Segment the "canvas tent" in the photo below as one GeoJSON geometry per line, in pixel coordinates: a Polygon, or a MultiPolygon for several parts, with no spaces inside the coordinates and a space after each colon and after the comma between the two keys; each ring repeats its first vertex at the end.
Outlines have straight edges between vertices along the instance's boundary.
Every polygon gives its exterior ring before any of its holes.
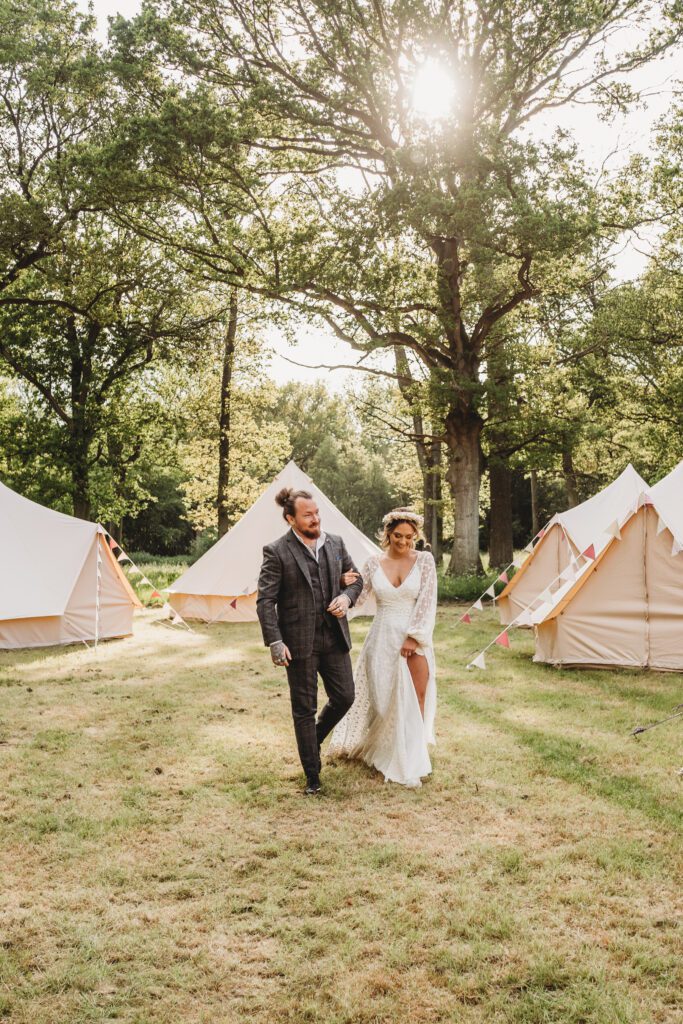
{"type": "Polygon", "coordinates": [[[0,587],[0,648],[38,647],[125,636],[131,634],[133,609],[141,606],[109,547],[102,527],[46,508],[19,495],[0,482],[0,569],[2,576],[0,587]]]}
{"type": "MultiPolygon", "coordinates": [[[[355,564],[360,570],[371,555],[379,553],[379,548],[374,544],[345,517],[294,462],[290,461],[270,485],[231,530],[174,582],[170,590],[169,603],[184,618],[194,618],[209,622],[222,621],[256,621],[256,592],[264,545],[284,534],[289,528],[275,499],[276,493],[284,487],[308,490],[318,503],[323,530],[342,537],[355,564]]],[[[370,600],[359,610],[360,614],[374,614],[374,603],[370,600]]]]}
{"type": "Polygon", "coordinates": [[[594,560],[582,567],[575,579],[567,582],[549,602],[533,613],[532,620],[536,628],[536,661],[562,665],[650,668],[660,670],[683,670],[683,509],[683,467],[683,463],[641,498],[638,509],[631,514],[617,537],[611,538],[594,560]]]}
{"type": "Polygon", "coordinates": [[[604,489],[583,503],[553,517],[530,555],[515,574],[499,596],[498,605],[502,624],[510,624],[552,584],[579,554],[593,544],[597,553],[611,539],[606,532],[614,522],[622,523],[626,516],[637,507],[640,496],[647,489],[647,485],[630,463],[619,477],[604,489]]]}

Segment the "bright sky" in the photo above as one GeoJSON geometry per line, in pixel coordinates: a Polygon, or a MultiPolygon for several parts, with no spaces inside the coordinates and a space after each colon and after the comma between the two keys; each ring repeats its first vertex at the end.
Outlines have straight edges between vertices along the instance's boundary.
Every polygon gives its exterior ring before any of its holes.
{"type": "MultiPolygon", "coordinates": [[[[628,80],[634,88],[644,90],[644,101],[641,106],[607,124],[599,121],[595,110],[588,106],[575,106],[561,111],[552,121],[536,122],[541,130],[551,133],[557,125],[571,131],[579,143],[584,159],[598,170],[604,167],[608,173],[613,172],[625,163],[633,153],[649,151],[652,147],[652,133],[655,123],[669,108],[675,91],[680,95],[680,50],[630,76],[628,80]]],[[[330,336],[310,328],[301,332],[297,345],[293,348],[275,331],[272,340],[274,353],[271,370],[273,376],[279,383],[293,379],[312,381],[323,377],[334,390],[342,391],[349,377],[348,370],[327,371],[319,369],[303,369],[288,362],[285,357],[308,366],[348,364],[356,364],[358,354],[330,336]]],[[[617,257],[617,274],[624,279],[633,278],[640,273],[646,262],[651,236],[629,241],[617,257]]],[[[140,8],[140,0],[92,0],[91,6],[98,19],[102,35],[106,37],[107,17],[118,13],[128,17],[134,16],[140,8]]],[[[87,0],[77,0],[84,11],[88,5],[87,0]]],[[[625,45],[624,38],[618,38],[619,47],[625,45]]]]}

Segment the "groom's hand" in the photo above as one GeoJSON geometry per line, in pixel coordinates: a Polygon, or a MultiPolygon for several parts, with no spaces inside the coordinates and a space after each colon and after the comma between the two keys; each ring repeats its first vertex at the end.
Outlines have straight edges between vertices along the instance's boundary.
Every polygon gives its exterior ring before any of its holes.
{"type": "Polygon", "coordinates": [[[327,611],[339,619],[345,617],[350,606],[350,600],[347,595],[342,594],[335,598],[329,605],[327,611]]]}
{"type": "Polygon", "coordinates": [[[278,641],[270,645],[271,656],[273,663],[277,666],[282,666],[286,667],[292,660],[290,651],[283,641],[278,641]]]}

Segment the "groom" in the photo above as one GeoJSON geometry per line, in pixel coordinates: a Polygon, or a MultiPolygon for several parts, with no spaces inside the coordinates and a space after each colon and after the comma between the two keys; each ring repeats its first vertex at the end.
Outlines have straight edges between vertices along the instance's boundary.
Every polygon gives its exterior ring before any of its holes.
{"type": "Polygon", "coordinates": [[[265,645],[269,646],[274,664],[286,667],[289,685],[294,726],[300,759],[307,779],[305,794],[314,795],[320,792],[320,745],[353,704],[354,686],[350,656],[351,642],[346,614],[363,589],[360,575],[349,587],[342,588],[340,576],[347,571],[357,572],[341,538],[322,533],[318,506],[309,492],[284,488],[274,499],[283,509],[283,516],[291,528],[283,537],[265,546],[258,586],[257,610],[265,645]],[[316,720],[318,674],[322,679],[329,700],[316,720]]]}

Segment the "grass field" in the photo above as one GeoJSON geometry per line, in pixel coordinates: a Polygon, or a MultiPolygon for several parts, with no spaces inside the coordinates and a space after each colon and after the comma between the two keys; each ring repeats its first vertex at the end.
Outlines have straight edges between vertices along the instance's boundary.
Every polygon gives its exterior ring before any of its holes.
{"type": "MultiPolygon", "coordinates": [[[[489,612],[476,626],[455,628],[457,608],[441,610],[437,632],[439,703],[433,777],[417,792],[388,786],[366,767],[341,763],[324,768],[325,797],[303,798],[283,675],[272,667],[255,625],[198,627],[195,633],[174,631],[149,610],[138,616],[135,638],[101,645],[98,651],[75,648],[0,654],[0,836],[0,1019],[25,1024],[73,1024],[77,1022],[395,1024],[683,1022],[683,776],[683,725],[679,720],[632,740],[631,727],[662,717],[683,698],[681,675],[557,671],[530,663],[531,636],[513,635],[513,651],[491,653],[488,673],[469,673],[462,667],[495,629],[489,612]]],[[[357,648],[368,620],[353,624],[357,648]]]]}

